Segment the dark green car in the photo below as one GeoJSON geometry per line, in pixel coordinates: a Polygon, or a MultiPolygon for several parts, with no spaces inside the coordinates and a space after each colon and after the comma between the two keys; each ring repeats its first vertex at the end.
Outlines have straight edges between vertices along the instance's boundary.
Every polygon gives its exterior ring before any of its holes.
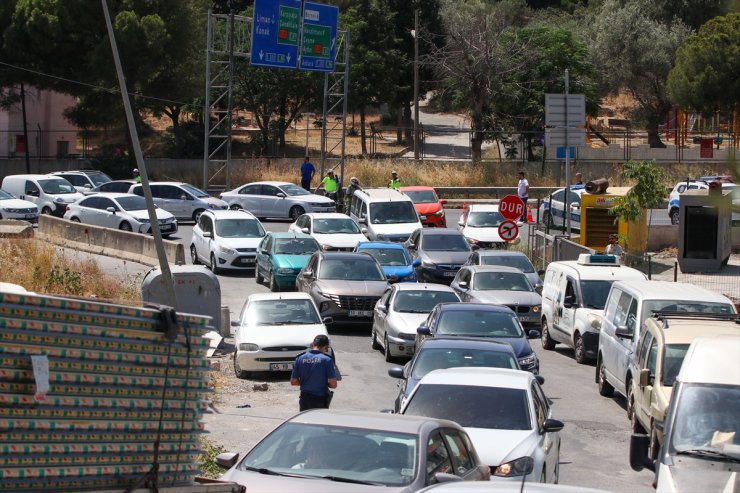
{"type": "Polygon", "coordinates": [[[255,278],[259,285],[267,279],[271,291],[278,291],[284,288],[295,289],[296,276],[305,265],[312,254],[320,249],[318,242],[312,237],[303,233],[295,233],[291,232],[281,233],[269,233],[264,237],[257,250],[255,278]]]}

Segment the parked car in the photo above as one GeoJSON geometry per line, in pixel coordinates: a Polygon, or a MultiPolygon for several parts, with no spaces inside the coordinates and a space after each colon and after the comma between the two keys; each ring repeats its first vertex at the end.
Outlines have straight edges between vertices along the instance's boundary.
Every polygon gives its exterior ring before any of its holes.
{"type": "Polygon", "coordinates": [[[414,344],[417,328],[438,303],[451,302],[460,302],[459,297],[446,285],[420,283],[410,284],[392,284],[381,297],[374,307],[374,314],[371,338],[373,349],[383,349],[386,361],[390,362],[396,357],[411,357],[414,353],[414,344]]]}
{"type": "Polygon", "coordinates": [[[412,359],[403,367],[393,367],[388,369],[389,376],[399,379],[399,391],[394,404],[394,411],[398,412],[420,380],[431,371],[456,367],[494,367],[516,369],[521,369],[516,356],[510,344],[491,340],[459,337],[453,338],[438,338],[424,339],[412,359]]]}
{"type": "MultiPolygon", "coordinates": [[[[539,209],[539,215],[542,223],[549,227],[565,227],[565,189],[559,189],[550,196],[546,197],[542,202],[539,209]]],[[[585,192],[585,188],[571,188],[569,196],[570,206],[570,220],[572,229],[580,230],[581,206],[581,195],[585,192]]]]}
{"type": "Polygon", "coordinates": [[[422,227],[421,220],[424,218],[419,216],[410,197],[396,190],[387,188],[365,188],[354,193],[351,200],[349,215],[368,230],[367,237],[374,241],[388,241],[401,243],[407,240],[412,232],[422,227]]]}
{"type": "Polygon", "coordinates": [[[667,208],[671,223],[675,225],[679,223],[680,195],[687,190],[708,190],[710,181],[717,179],[721,182],[721,186],[723,190],[736,190],[737,184],[717,176],[708,176],[695,180],[688,179],[678,182],[669,194],[669,199],[667,208]]]}
{"type": "Polygon", "coordinates": [[[296,279],[296,289],[310,294],[318,306],[322,317],[332,317],[333,323],[350,324],[370,324],[373,319],[373,307],[389,285],[380,266],[372,256],[364,253],[334,252],[318,252],[313,254],[306,265],[299,273],[296,279]]]}
{"type": "MultiPolygon", "coordinates": [[[[154,203],[163,209],[171,213],[181,220],[197,222],[201,212],[212,209],[228,209],[228,204],[187,183],[175,182],[151,182],[150,187],[154,203]]],[[[143,189],[141,184],[134,184],[128,192],[143,196],[143,189]]]]}
{"type": "Polygon", "coordinates": [[[15,198],[12,194],[0,189],[0,219],[14,219],[23,220],[34,223],[38,222],[39,212],[38,206],[32,202],[15,198]]]}
{"type": "Polygon", "coordinates": [[[363,252],[373,256],[381,266],[387,278],[391,282],[416,282],[416,275],[414,271],[414,262],[413,262],[402,244],[392,242],[376,241],[362,242],[357,245],[354,251],[358,253],[363,252]]]}
{"type": "Polygon", "coordinates": [[[513,482],[488,483],[474,482],[459,482],[439,483],[419,490],[417,493],[612,493],[607,490],[582,487],[560,484],[528,483],[513,482]]]}
{"type": "Polygon", "coordinates": [[[310,348],[312,342],[317,334],[328,335],[326,328],[311,297],[304,293],[284,293],[282,294],[254,294],[249,296],[242,309],[238,320],[231,323],[235,326],[234,343],[236,349],[233,356],[234,370],[237,378],[248,378],[254,372],[290,372],[296,357],[310,348]]]}
{"type": "Polygon", "coordinates": [[[416,229],[411,235],[404,245],[414,260],[418,259],[420,263],[415,269],[418,281],[447,284],[451,283],[457,272],[468,259],[472,250],[462,234],[458,231],[446,229],[416,229]]]}
{"type": "Polygon", "coordinates": [[[263,239],[257,249],[255,279],[259,285],[267,279],[271,291],[279,291],[286,288],[295,289],[295,283],[298,273],[306,264],[313,253],[320,250],[320,246],[314,238],[302,233],[275,233],[269,232],[263,239]]]}
{"type": "Polygon", "coordinates": [[[540,316],[542,300],[540,295],[535,290],[524,273],[516,267],[488,265],[484,266],[464,266],[458,272],[451,285],[462,301],[467,302],[487,303],[507,306],[515,312],[524,326],[540,327],[541,321],[540,316]]]}
{"type": "Polygon", "coordinates": [[[336,204],[331,198],[313,194],[299,186],[288,182],[270,181],[247,183],[235,189],[221,194],[221,198],[228,203],[230,208],[247,210],[259,218],[292,218],[295,222],[303,213],[328,212],[336,212],[336,204]]]}
{"type": "Polygon", "coordinates": [[[112,192],[117,193],[128,193],[131,188],[139,182],[132,179],[127,179],[125,180],[115,180],[104,183],[97,186],[89,190],[88,194],[97,193],[108,193],[112,192]]]}
{"type": "MultiPolygon", "coordinates": [[[[530,345],[519,320],[515,313],[509,307],[477,303],[440,303],[430,313],[427,318],[417,329],[416,348],[420,346],[422,340],[429,337],[474,337],[490,339],[508,343],[513,347],[521,368],[535,374],[539,374],[539,360],[530,345]]],[[[531,329],[528,334],[531,337],[539,337],[539,332],[531,329]]]]}
{"type": "Polygon", "coordinates": [[[62,171],[50,173],[53,175],[62,177],[71,183],[77,191],[86,195],[91,194],[93,189],[113,180],[106,173],[96,170],[75,170],[73,171],[62,171]]]}
{"type": "MultiPolygon", "coordinates": [[[[498,228],[505,219],[500,213],[497,205],[482,204],[478,205],[467,205],[462,214],[458,222],[458,229],[466,239],[470,243],[484,249],[497,248],[505,248],[510,244],[519,244],[520,238],[510,241],[503,240],[499,235],[498,228]]],[[[521,225],[520,221],[516,222],[521,225]]]]}
{"type": "Polygon", "coordinates": [[[214,274],[218,274],[222,270],[230,269],[235,270],[250,270],[255,269],[257,247],[266,233],[260,222],[251,214],[245,211],[217,210],[207,210],[200,215],[193,231],[190,249],[192,264],[207,263],[214,274]]]}
{"type": "Polygon", "coordinates": [[[33,203],[37,206],[41,213],[63,217],[66,211],[66,206],[84,197],[81,193],[77,192],[73,185],[64,179],[53,175],[27,174],[25,175],[10,175],[3,178],[1,188],[13,196],[33,203]]]}
{"type": "MultiPolygon", "coordinates": [[[[131,194],[112,194],[98,194],[85,197],[77,202],[67,206],[64,218],[71,221],[109,228],[148,234],[152,233],[151,223],[145,201],[142,197],[131,194]]],[[[159,225],[161,234],[166,237],[178,231],[178,222],[171,213],[155,207],[155,211],[159,225]]]]}
{"type": "Polygon", "coordinates": [[[534,267],[527,255],[522,252],[513,250],[484,250],[480,249],[472,252],[468,260],[464,265],[498,265],[515,267],[522,271],[538,293],[541,293],[542,283],[541,275],[545,274],[545,270],[535,271],[534,267]]]}
{"type": "Polygon", "coordinates": [[[465,430],[456,423],[447,420],[386,414],[374,412],[321,410],[316,409],[295,415],[284,422],[262,439],[237,463],[239,456],[233,453],[220,454],[215,460],[220,466],[231,468],[219,479],[248,485],[250,493],[271,493],[277,491],[300,491],[304,493],[365,492],[381,491],[387,493],[415,491],[427,485],[451,480],[486,481],[491,477],[488,468],[482,464],[465,430]]]}
{"type": "Polygon", "coordinates": [[[300,216],[294,223],[290,225],[288,230],[295,233],[300,232],[310,235],[316,239],[323,251],[347,251],[352,252],[359,243],[368,240],[364,234],[367,230],[359,227],[355,221],[343,213],[308,213],[300,216]]]}
{"type": "Polygon", "coordinates": [[[553,418],[550,403],[533,374],[521,370],[498,368],[450,368],[430,372],[421,379],[401,409],[401,414],[424,416],[455,421],[467,430],[483,462],[491,468],[491,479],[507,479],[523,483],[528,482],[557,483],[559,479],[560,430],[564,427],[563,423],[553,418]]]}
{"type": "Polygon", "coordinates": [[[421,221],[423,226],[446,228],[446,220],[444,206],[448,201],[444,199],[439,199],[434,188],[426,186],[410,186],[406,187],[401,187],[400,191],[410,197],[418,214],[425,218],[421,221]]]}

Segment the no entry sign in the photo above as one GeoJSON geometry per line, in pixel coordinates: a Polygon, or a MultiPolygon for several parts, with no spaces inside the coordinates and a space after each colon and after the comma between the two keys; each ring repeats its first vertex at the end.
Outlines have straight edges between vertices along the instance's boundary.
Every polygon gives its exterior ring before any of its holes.
{"type": "Polygon", "coordinates": [[[511,220],[505,220],[499,225],[498,229],[498,233],[501,239],[505,241],[511,241],[517,238],[519,232],[519,228],[515,222],[511,220]]]}
{"type": "Polygon", "coordinates": [[[522,200],[517,195],[506,195],[499,203],[499,213],[505,218],[511,220],[515,220],[522,217],[525,210],[525,206],[522,200]]]}

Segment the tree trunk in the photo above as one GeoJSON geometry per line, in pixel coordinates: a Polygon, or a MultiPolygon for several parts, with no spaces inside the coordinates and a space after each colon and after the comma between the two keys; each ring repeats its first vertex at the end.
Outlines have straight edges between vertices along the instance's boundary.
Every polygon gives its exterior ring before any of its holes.
{"type": "MultiPolygon", "coordinates": [[[[360,126],[361,148],[361,152],[363,156],[367,156],[366,135],[366,129],[365,124],[366,118],[365,111],[361,109],[360,114],[360,126]]],[[[354,112],[353,114],[353,121],[354,119],[354,112]]]]}
{"type": "Polygon", "coordinates": [[[662,113],[656,112],[651,114],[648,120],[647,125],[647,135],[648,143],[650,148],[664,148],[667,146],[662,141],[659,134],[658,130],[658,126],[661,121],[661,117],[662,113]]]}
{"type": "Polygon", "coordinates": [[[396,110],[396,119],[397,123],[396,134],[397,143],[399,144],[403,143],[403,110],[396,110]]]}
{"type": "Polygon", "coordinates": [[[280,149],[284,149],[286,146],[285,136],[286,128],[286,113],[287,115],[286,107],[287,103],[285,99],[282,99],[279,109],[278,128],[278,139],[279,143],[278,145],[280,149]]]}
{"type": "Polygon", "coordinates": [[[413,127],[411,115],[411,110],[410,103],[405,103],[403,106],[403,116],[404,138],[405,143],[412,143],[412,129],[413,127]]]}

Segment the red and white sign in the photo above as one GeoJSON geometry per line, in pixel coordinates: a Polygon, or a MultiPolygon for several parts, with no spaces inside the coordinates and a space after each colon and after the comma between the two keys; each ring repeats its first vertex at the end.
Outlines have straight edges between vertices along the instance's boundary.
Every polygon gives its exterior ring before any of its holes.
{"type": "Polygon", "coordinates": [[[505,241],[511,241],[517,238],[519,233],[519,229],[517,225],[514,221],[510,220],[505,220],[499,225],[498,229],[498,233],[501,239],[505,241]]]}
{"type": "Polygon", "coordinates": [[[515,195],[506,195],[499,203],[499,212],[505,219],[514,220],[521,218],[525,211],[525,206],[521,198],[515,195]]]}

